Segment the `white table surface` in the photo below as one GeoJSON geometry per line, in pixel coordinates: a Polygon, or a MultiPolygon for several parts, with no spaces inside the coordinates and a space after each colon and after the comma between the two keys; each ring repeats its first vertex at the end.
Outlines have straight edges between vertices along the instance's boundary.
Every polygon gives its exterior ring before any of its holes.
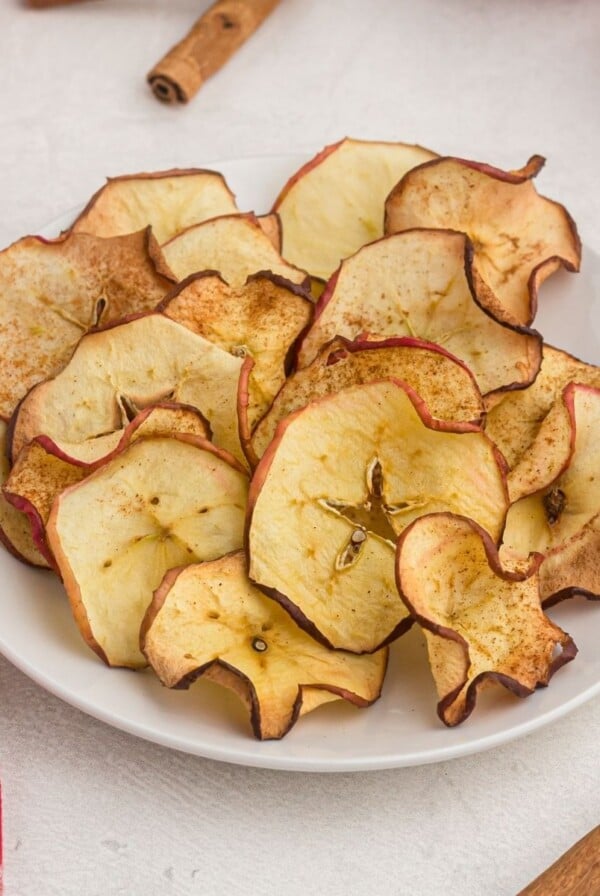
{"type": "MultiPolygon", "coordinates": [[[[15,0],[2,0],[0,16],[0,245],[5,245],[86,199],[109,174],[204,164],[207,160],[319,149],[345,135],[417,142],[436,150],[515,168],[537,151],[549,159],[538,187],[568,205],[586,245],[600,252],[600,7],[595,0],[419,0],[286,0],[250,41],[187,107],[164,107],[151,96],[143,75],[208,4],[199,0],[94,0],[49,11],[28,11],[15,0]]],[[[412,894],[416,896],[512,896],[600,820],[600,699],[595,699],[545,729],[492,751],[442,764],[366,773],[315,775],[244,768],[176,753],[117,731],[58,701],[0,657],[0,774],[4,795],[5,887],[6,896],[169,896],[173,894],[412,894]]]]}

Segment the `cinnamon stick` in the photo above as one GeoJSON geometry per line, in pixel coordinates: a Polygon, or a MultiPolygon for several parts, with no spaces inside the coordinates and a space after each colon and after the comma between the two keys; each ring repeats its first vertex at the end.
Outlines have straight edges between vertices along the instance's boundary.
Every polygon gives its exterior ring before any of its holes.
{"type": "Polygon", "coordinates": [[[275,7],[280,0],[217,0],[193,26],[184,39],[174,46],[148,74],[147,79],[156,97],[166,103],[188,102],[207,79],[222,67],[233,54],[254,32],[275,7]]]}
{"type": "Polygon", "coordinates": [[[575,844],[552,865],[522,891],[517,896],[600,896],[600,826],[598,826],[575,844]]]}
{"type": "Polygon", "coordinates": [[[76,2],[80,2],[80,0],[25,0],[26,5],[31,8],[38,9],[47,8],[57,6],[65,5],[76,2]]]}

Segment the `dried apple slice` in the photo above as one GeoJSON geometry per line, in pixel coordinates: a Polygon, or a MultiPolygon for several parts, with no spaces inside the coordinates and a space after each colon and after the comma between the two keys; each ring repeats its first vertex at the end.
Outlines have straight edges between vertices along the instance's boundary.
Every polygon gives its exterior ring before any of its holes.
{"type": "Polygon", "coordinates": [[[270,241],[277,253],[281,254],[282,244],[282,234],[281,221],[279,216],[275,211],[271,213],[257,216],[257,222],[270,241]]]}
{"type": "Polygon", "coordinates": [[[400,536],[397,549],[397,579],[399,591],[411,612],[424,630],[432,672],[439,695],[438,714],[445,725],[454,726],[465,720],[474,709],[479,690],[488,683],[497,682],[522,698],[541,685],[546,685],[556,670],[575,656],[577,649],[571,637],[546,617],[541,608],[539,589],[539,555],[517,569],[503,568],[492,538],[471,519],[444,513],[421,517],[400,536]]]}
{"type": "MultiPolygon", "coordinates": [[[[199,409],[211,426],[215,442],[243,460],[244,456],[239,441],[236,409],[238,380],[242,361],[187,328],[159,313],[152,313],[85,335],[80,341],[70,361],[56,377],[34,387],[22,402],[13,420],[12,456],[16,457],[22,446],[39,434],[45,434],[59,445],[65,443],[70,456],[78,456],[76,445],[122,428],[135,412],[166,399],[187,404],[199,409]]],[[[84,458],[89,456],[89,446],[83,445],[84,458]]]]}
{"type": "MultiPolygon", "coordinates": [[[[586,529],[591,537],[590,550],[594,542],[593,530],[585,528],[600,514],[600,482],[597,443],[600,426],[600,389],[571,383],[564,390],[562,396],[545,419],[533,444],[509,475],[509,493],[513,502],[508,512],[503,540],[503,556],[526,555],[533,550],[545,554],[560,550],[586,529]]],[[[568,572],[565,564],[561,575],[572,577],[571,586],[576,587],[577,566],[568,572]]]]}
{"type": "Polygon", "coordinates": [[[160,307],[164,314],[182,324],[237,357],[250,356],[254,361],[249,382],[249,401],[248,412],[252,425],[265,413],[286,378],[286,362],[291,349],[297,338],[310,322],[313,305],[304,292],[287,281],[270,273],[255,274],[242,287],[232,288],[215,272],[191,276],[168,296],[160,307]]]}
{"type": "Polygon", "coordinates": [[[163,243],[187,227],[218,215],[235,213],[237,208],[234,196],[220,173],[201,169],[175,169],[166,171],[121,176],[107,179],[107,183],[94,194],[85,208],[72,225],[72,230],[107,237],[130,233],[150,225],[158,242],[163,243]]]}
{"type": "Polygon", "coordinates": [[[314,323],[303,339],[298,356],[298,365],[303,366],[311,360],[322,345],[337,335],[352,339],[364,333],[386,336],[410,336],[441,345],[470,367],[483,394],[524,387],[534,379],[541,361],[542,337],[532,329],[499,323],[482,308],[473,295],[465,273],[473,256],[473,246],[465,235],[454,231],[417,229],[393,235],[373,242],[345,260],[330,281],[318,304],[314,323]]]}
{"type": "Polygon", "coordinates": [[[100,322],[108,323],[129,314],[153,309],[173,285],[174,281],[149,230],[107,240],[85,234],[73,234],[54,241],[32,236],[25,237],[0,253],[0,355],[1,359],[0,416],[9,417],[17,403],[34,383],[54,374],[65,364],[82,334],[100,322]]]}
{"type": "MultiPolygon", "coordinates": [[[[8,503],[3,490],[0,494],[0,541],[13,556],[25,563],[44,568],[48,566],[47,560],[40,552],[35,544],[27,515],[8,503]]],[[[4,485],[10,474],[10,464],[6,454],[6,435],[7,427],[4,421],[0,419],[0,484],[4,489],[4,485]]]]}
{"type": "Polygon", "coordinates": [[[274,204],[274,210],[280,214],[283,233],[283,255],[290,262],[309,272],[316,278],[328,279],[337,268],[341,260],[357,251],[361,246],[383,235],[383,210],[386,196],[403,175],[415,166],[435,157],[435,153],[421,147],[400,143],[366,141],[347,138],[324,149],[290,178],[274,204]]]}
{"type": "Polygon", "coordinates": [[[241,287],[251,275],[261,271],[270,271],[294,283],[308,286],[309,282],[306,272],[286,262],[277,251],[253,214],[238,214],[218,217],[188,228],[163,245],[163,253],[170,268],[180,281],[194,273],[210,270],[219,272],[224,280],[233,287],[241,287]]]}
{"type": "Polygon", "coordinates": [[[59,446],[46,436],[38,436],[22,448],[4,485],[4,496],[11,506],[25,515],[29,522],[30,535],[40,553],[50,565],[54,566],[54,559],[46,539],[45,528],[55,498],[69,486],[82,480],[113,455],[138,438],[151,435],[167,435],[177,432],[195,435],[210,440],[210,430],[206,421],[196,409],[180,405],[163,404],[150,407],[139,413],[128,426],[102,437],[87,440],[84,446],[88,451],[82,450],[82,445],[75,445],[74,456],[68,454],[69,444],[64,442],[59,446]]]}
{"type": "MultiPolygon", "coordinates": [[[[293,373],[285,382],[269,410],[253,431],[245,409],[246,400],[238,404],[243,445],[250,462],[255,465],[273,438],[279,421],[289,414],[319,397],[338,392],[345,387],[392,377],[405,381],[422,398],[434,419],[480,424],[483,418],[484,410],[481,394],[468,368],[438,345],[410,338],[396,338],[379,341],[356,340],[352,342],[339,337],[325,346],[310,365],[293,373]]],[[[242,392],[247,371],[244,367],[240,380],[240,392],[242,392]]]]}
{"type": "Polygon", "coordinates": [[[425,164],[407,174],[391,192],[386,202],[385,232],[389,234],[418,227],[447,228],[467,233],[474,246],[474,256],[468,271],[481,304],[498,317],[513,323],[528,325],[534,318],[537,308],[537,293],[542,282],[561,265],[575,272],[580,266],[581,246],[575,224],[563,206],[538,194],[532,180],[544,164],[544,159],[535,155],[522,170],[508,172],[480,163],[454,158],[441,158],[425,164]]]}
{"type": "Polygon", "coordinates": [[[600,512],[578,532],[565,542],[547,553],[540,568],[540,587],[544,606],[551,606],[565,599],[580,595],[591,600],[600,600],[600,512]]]}
{"type": "Polygon", "coordinates": [[[207,441],[194,436],[178,434],[169,437],[153,436],[138,439],[78,484],[62,492],[54,502],[47,525],[47,539],[63,579],[76,621],[88,645],[109,665],[137,668],[146,664],[139,648],[139,628],[153,593],[169,568],[217,558],[241,547],[248,485],[247,475],[232,457],[207,441]]]}
{"type": "Polygon", "coordinates": [[[249,710],[253,732],[258,739],[281,738],[293,727],[299,716],[332,699],[344,699],[358,706],[367,706],[379,697],[386,668],[387,650],[383,649],[372,655],[358,656],[326,648],[304,632],[277,603],[269,599],[248,581],[244,552],[236,552],[220,559],[169,571],[156,592],[144,619],[141,638],[142,650],[163,684],[173,688],[186,688],[201,675],[234,690],[249,710]]]}
{"type": "Polygon", "coordinates": [[[578,382],[600,389],[600,367],[579,360],[565,352],[545,344],[540,370],[534,382],[524,390],[505,393],[488,411],[485,427],[488,434],[502,452],[511,468],[516,466],[534,440],[542,423],[555,401],[569,382],[578,382]]]}
{"type": "Polygon", "coordinates": [[[423,401],[407,385],[397,381],[383,381],[350,387],[315,401],[281,421],[273,441],[255,471],[250,492],[248,536],[249,576],[262,590],[279,601],[305,629],[328,645],[358,653],[373,651],[405,630],[411,621],[395,590],[394,553],[397,535],[416,517],[439,510],[453,510],[473,517],[497,539],[501,534],[507,502],[502,459],[484,433],[472,424],[435,422],[423,401]]]}

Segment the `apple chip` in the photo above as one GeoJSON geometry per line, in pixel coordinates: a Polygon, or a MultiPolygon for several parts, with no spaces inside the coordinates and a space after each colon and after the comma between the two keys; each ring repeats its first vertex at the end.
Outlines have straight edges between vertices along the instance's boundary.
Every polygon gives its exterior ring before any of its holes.
{"type": "MultiPolygon", "coordinates": [[[[356,340],[352,342],[339,337],[323,348],[311,364],[288,377],[267,413],[253,431],[243,401],[238,409],[243,446],[250,461],[255,466],[273,438],[279,421],[292,412],[323,396],[338,392],[345,387],[392,377],[404,381],[424,400],[432,417],[438,420],[481,423],[484,411],[481,395],[471,373],[467,367],[439,346],[412,338],[394,338],[381,341],[356,340]]],[[[240,393],[242,393],[247,370],[244,366],[240,380],[240,393]]]]}
{"type": "Polygon", "coordinates": [[[234,196],[220,173],[201,169],[176,169],[167,171],[121,176],[107,179],[107,183],[97,191],[72,226],[72,231],[90,233],[104,238],[130,233],[150,225],[158,242],[163,243],[187,227],[216,216],[235,213],[237,208],[234,196]]]}
{"type": "Polygon", "coordinates": [[[314,323],[304,338],[299,353],[299,365],[303,366],[311,360],[322,345],[337,335],[353,339],[364,333],[386,336],[409,336],[437,343],[462,360],[470,367],[483,394],[495,391],[522,388],[534,379],[541,361],[541,335],[527,328],[501,324],[482,309],[473,295],[465,273],[473,254],[473,248],[466,235],[452,231],[416,229],[393,235],[371,243],[343,262],[329,283],[318,304],[314,323]]]}
{"type": "MultiPolygon", "coordinates": [[[[2,489],[0,493],[0,540],[11,554],[21,561],[34,566],[47,567],[48,563],[35,544],[27,515],[15,508],[12,504],[8,502],[2,489]]],[[[6,422],[0,419],[0,484],[4,490],[4,485],[10,473],[10,464],[6,454],[6,422]]]]}
{"type": "Polygon", "coordinates": [[[254,216],[249,214],[238,214],[215,218],[186,229],[163,246],[163,252],[169,266],[180,281],[194,273],[216,270],[231,287],[241,287],[250,275],[263,271],[269,271],[297,284],[309,286],[309,279],[306,272],[288,263],[280,256],[254,216]]]}
{"type": "Polygon", "coordinates": [[[405,631],[412,622],[397,594],[394,577],[394,553],[397,536],[416,517],[439,510],[453,510],[475,518],[495,539],[500,538],[507,504],[503,462],[486,435],[473,424],[436,422],[423,402],[410,387],[398,381],[381,381],[351,387],[313,402],[280,422],[275,437],[255,471],[250,491],[248,536],[249,576],[260,588],[281,603],[301,625],[329,646],[358,653],[371,652],[405,631]]]}
{"type": "Polygon", "coordinates": [[[488,411],[485,428],[487,433],[500,449],[511,468],[516,466],[535,438],[543,421],[554,403],[569,382],[578,382],[600,389],[600,367],[579,360],[565,352],[545,344],[540,370],[534,382],[524,390],[505,393],[488,411]]]}
{"type": "Polygon", "coordinates": [[[211,679],[234,690],[249,710],[253,732],[258,739],[281,738],[290,730],[299,716],[332,699],[343,698],[359,706],[367,706],[379,697],[386,668],[387,650],[383,649],[372,655],[358,656],[324,647],[299,628],[282,608],[253,586],[247,579],[244,552],[238,552],[219,559],[169,571],[156,591],[142,626],[142,650],[161,681],[168,687],[186,688],[199,676],[211,679]]]}
{"type": "Polygon", "coordinates": [[[169,437],[151,436],[136,440],[85,479],[62,492],[54,502],[47,525],[47,539],[57,563],[77,623],[88,645],[109,665],[137,668],[146,664],[139,648],[139,627],[154,592],[168,569],[199,561],[215,559],[241,547],[248,485],[247,475],[232,457],[207,441],[194,436],[178,434],[169,437]]]}
{"type": "Polygon", "coordinates": [[[537,293],[542,282],[561,265],[572,271],[579,270],[581,247],[575,224],[564,207],[538,194],[532,180],[544,164],[544,159],[535,155],[522,170],[508,172],[480,163],[454,158],[441,158],[422,165],[407,174],[391,192],[386,202],[385,233],[394,233],[418,227],[447,228],[467,233],[474,245],[474,256],[467,272],[482,306],[489,308],[492,314],[509,322],[527,325],[533,320],[537,307],[537,293]]]}
{"type": "Polygon", "coordinates": [[[357,251],[361,246],[383,235],[383,212],[386,196],[403,175],[415,166],[435,157],[435,153],[421,147],[406,144],[357,140],[347,138],[323,150],[290,178],[275,202],[274,209],[280,215],[283,233],[283,254],[286,259],[318,278],[328,279],[337,268],[341,260],[357,251]]]}
{"type": "MultiPolygon", "coordinates": [[[[69,456],[78,456],[77,445],[124,427],[134,414],[150,405],[166,400],[184,403],[199,409],[210,425],[216,443],[246,462],[239,442],[236,407],[238,380],[242,361],[187,328],[159,313],[149,313],[111,327],[86,334],[80,341],[70,361],[57,376],[35,387],[22,402],[13,421],[12,456],[16,457],[20,449],[38,434],[45,434],[59,445],[66,443],[69,456]]],[[[83,457],[89,457],[89,446],[83,444],[83,457]]]]}
{"type": "MultiPolygon", "coordinates": [[[[598,535],[594,521],[600,513],[600,481],[597,444],[600,427],[600,389],[571,383],[564,390],[562,396],[545,419],[533,444],[508,476],[509,493],[513,502],[508,512],[503,540],[503,556],[524,556],[533,551],[554,555],[550,565],[556,570],[557,560],[561,565],[561,582],[570,581],[570,587],[578,587],[577,577],[583,565],[579,558],[586,545],[591,554],[584,590],[600,591],[600,580],[590,589],[590,569],[597,568],[595,553],[598,535]],[[570,544],[572,539],[577,539],[577,548],[570,544]],[[575,561],[571,567],[567,560],[569,556],[575,561]]],[[[543,591],[546,599],[549,586],[554,590],[565,589],[565,584],[553,586],[545,583],[543,591]]],[[[544,580],[549,581],[549,569],[544,580]]]]}
{"type": "Polygon", "coordinates": [[[540,569],[540,585],[544,606],[551,606],[567,598],[581,596],[594,600],[600,599],[600,511],[578,532],[562,544],[550,550],[546,555],[540,569]]]}
{"type": "Polygon", "coordinates": [[[548,619],[541,609],[538,568],[541,557],[533,557],[527,569],[506,569],[500,562],[496,548],[490,536],[471,520],[449,514],[433,514],[419,519],[400,536],[397,552],[397,578],[399,590],[412,614],[424,629],[432,672],[439,695],[438,714],[445,725],[454,726],[465,720],[474,708],[479,690],[489,683],[498,682],[521,698],[531,694],[536,687],[547,684],[554,672],[576,655],[577,649],[571,637],[548,619]]]}
{"type": "Polygon", "coordinates": [[[286,362],[291,349],[297,338],[310,322],[313,306],[304,292],[287,281],[270,273],[257,274],[249,278],[245,284],[236,288],[230,286],[216,273],[205,273],[189,278],[167,297],[160,307],[164,314],[182,324],[236,357],[243,358],[249,355],[254,361],[249,381],[249,404],[247,412],[253,425],[267,410],[286,378],[286,362]]]}
{"type": "Polygon", "coordinates": [[[257,216],[257,222],[272,244],[277,253],[281,254],[282,244],[282,234],[281,221],[279,216],[275,211],[268,214],[257,216]]]}
{"type": "Polygon", "coordinates": [[[0,253],[0,341],[1,355],[0,415],[8,418],[17,403],[34,383],[54,374],[65,364],[82,334],[100,323],[109,323],[128,314],[153,309],[173,285],[174,281],[149,230],[145,230],[122,237],[103,239],[85,234],[72,234],[54,241],[32,236],[24,237],[0,253]]]}
{"type": "Polygon", "coordinates": [[[210,438],[210,430],[205,420],[196,409],[174,404],[163,404],[150,407],[139,413],[127,427],[104,436],[90,439],[80,445],[75,446],[75,457],[68,454],[69,444],[63,442],[60,447],[46,436],[38,436],[22,448],[4,485],[4,496],[9,503],[28,517],[30,526],[30,533],[39,551],[50,564],[54,566],[54,559],[48,546],[45,534],[45,527],[55,498],[69,486],[82,480],[96,468],[136,439],[151,435],[168,435],[176,432],[191,434],[204,438],[210,438]]]}

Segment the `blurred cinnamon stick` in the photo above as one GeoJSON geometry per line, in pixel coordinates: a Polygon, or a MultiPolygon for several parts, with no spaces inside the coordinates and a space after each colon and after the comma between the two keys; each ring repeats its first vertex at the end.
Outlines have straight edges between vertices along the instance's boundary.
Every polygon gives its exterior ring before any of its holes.
{"type": "Polygon", "coordinates": [[[166,103],[188,102],[207,79],[222,67],[233,54],[255,31],[277,5],[280,0],[217,0],[193,26],[184,39],[174,46],[148,74],[147,79],[156,97],[166,103]]]}
{"type": "Polygon", "coordinates": [[[25,4],[31,8],[39,9],[70,4],[76,2],[81,2],[81,0],[25,0],[25,4]]]}
{"type": "Polygon", "coordinates": [[[575,844],[535,880],[517,895],[519,896],[600,896],[600,826],[598,826],[575,844]]]}

